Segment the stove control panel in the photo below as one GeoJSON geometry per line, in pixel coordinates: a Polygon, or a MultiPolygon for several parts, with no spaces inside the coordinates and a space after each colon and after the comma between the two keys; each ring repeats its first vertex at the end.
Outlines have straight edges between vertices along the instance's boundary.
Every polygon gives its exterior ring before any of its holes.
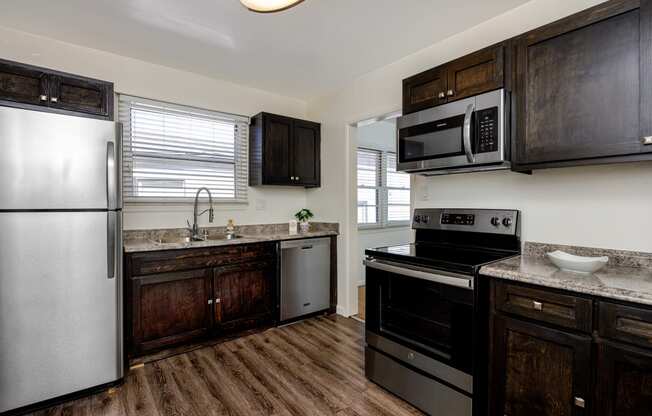
{"type": "Polygon", "coordinates": [[[414,213],[412,229],[425,229],[455,231],[462,231],[509,235],[517,235],[520,233],[519,220],[520,212],[515,210],[471,209],[416,209],[414,213]]]}

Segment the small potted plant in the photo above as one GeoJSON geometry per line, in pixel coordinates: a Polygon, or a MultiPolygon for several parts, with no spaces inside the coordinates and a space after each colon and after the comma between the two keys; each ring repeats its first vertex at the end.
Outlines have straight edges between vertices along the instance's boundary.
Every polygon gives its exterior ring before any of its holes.
{"type": "Polygon", "coordinates": [[[305,233],[309,232],[310,226],[309,220],[314,217],[314,214],[308,209],[304,208],[295,214],[295,218],[299,221],[300,225],[300,229],[301,233],[305,233]]]}

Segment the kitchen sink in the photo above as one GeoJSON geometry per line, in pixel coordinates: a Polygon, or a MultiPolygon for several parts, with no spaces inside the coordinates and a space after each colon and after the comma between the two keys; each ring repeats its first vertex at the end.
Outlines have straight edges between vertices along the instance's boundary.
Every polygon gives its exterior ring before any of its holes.
{"type": "Polygon", "coordinates": [[[233,240],[242,238],[242,236],[238,235],[234,235],[230,237],[226,235],[218,235],[214,236],[209,236],[207,237],[207,241],[220,241],[233,240]]]}
{"type": "Polygon", "coordinates": [[[191,242],[189,237],[160,237],[162,238],[152,239],[151,241],[157,244],[186,244],[191,242]]]}

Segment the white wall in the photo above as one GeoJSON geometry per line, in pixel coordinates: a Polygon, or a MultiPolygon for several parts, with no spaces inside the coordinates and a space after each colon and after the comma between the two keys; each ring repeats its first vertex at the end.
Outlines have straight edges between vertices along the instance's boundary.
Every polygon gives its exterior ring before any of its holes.
{"type": "MultiPolygon", "coordinates": [[[[652,251],[652,220],[649,213],[652,208],[652,163],[561,169],[547,171],[538,171],[531,177],[505,172],[482,173],[430,178],[414,177],[413,182],[415,206],[470,206],[520,208],[524,211],[524,238],[530,240],[652,251]],[[429,200],[422,200],[425,193],[429,200]]],[[[351,123],[395,111],[401,107],[401,79],[600,3],[602,0],[533,0],[524,5],[359,78],[334,94],[308,103],[308,114],[323,122],[323,157],[331,162],[323,165],[321,189],[308,192],[309,207],[319,207],[323,218],[340,222],[343,235],[339,281],[340,311],[346,315],[357,309],[355,291],[358,266],[357,227],[355,223],[355,187],[351,179],[355,174],[355,157],[356,132],[351,123]]]]}
{"type": "Polygon", "coordinates": [[[396,151],[396,119],[383,120],[357,128],[357,137],[358,147],[394,152],[396,151]]]}
{"type": "MultiPolygon", "coordinates": [[[[235,84],[137,60],[0,27],[0,58],[18,61],[114,82],[117,92],[250,116],[263,110],[296,117],[306,117],[306,104],[298,100],[235,84]]],[[[249,188],[249,205],[220,205],[216,213],[215,224],[224,225],[229,217],[241,224],[280,222],[288,220],[294,212],[306,205],[306,190],[286,188],[249,188]]],[[[126,229],[163,228],[183,227],[187,218],[192,217],[192,207],[186,204],[176,205],[125,205],[124,225],[126,229]]]]}

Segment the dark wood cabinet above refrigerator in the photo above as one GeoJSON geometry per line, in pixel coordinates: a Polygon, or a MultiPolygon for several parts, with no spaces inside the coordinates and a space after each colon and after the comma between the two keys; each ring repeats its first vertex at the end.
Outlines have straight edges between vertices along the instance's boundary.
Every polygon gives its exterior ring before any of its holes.
{"type": "Polygon", "coordinates": [[[0,60],[0,105],[43,111],[103,119],[112,121],[114,117],[113,98],[114,89],[112,83],[10,61],[0,60]]]}
{"type": "Polygon", "coordinates": [[[272,185],[314,187],[319,187],[321,183],[320,160],[321,127],[318,123],[267,113],[260,113],[251,119],[250,133],[249,162],[250,173],[249,178],[250,186],[272,185]]]}

